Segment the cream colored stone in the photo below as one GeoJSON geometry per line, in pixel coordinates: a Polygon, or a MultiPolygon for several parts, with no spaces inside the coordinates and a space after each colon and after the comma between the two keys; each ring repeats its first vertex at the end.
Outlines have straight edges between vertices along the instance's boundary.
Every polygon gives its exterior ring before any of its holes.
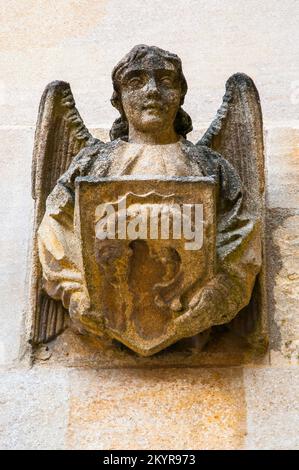
{"type": "Polygon", "coordinates": [[[26,304],[26,298],[28,294],[28,287],[26,280],[29,241],[32,228],[32,221],[31,217],[33,205],[30,192],[31,156],[33,141],[33,129],[28,128],[24,129],[0,129],[1,150],[0,157],[1,172],[0,203],[1,225],[0,235],[1,253],[0,276],[0,296],[1,300],[0,321],[0,365],[10,364],[17,359],[19,351],[20,337],[22,333],[22,317],[26,304]]]}
{"type": "Polygon", "coordinates": [[[264,368],[244,369],[244,382],[246,394],[247,412],[247,427],[246,448],[260,450],[299,449],[298,428],[299,430],[299,404],[298,400],[299,392],[299,372],[298,368],[264,368]]]}
{"type": "MultiPolygon", "coordinates": [[[[31,231],[30,173],[33,129],[21,127],[35,124],[40,96],[46,84],[56,78],[70,81],[81,115],[88,125],[103,127],[103,139],[108,140],[108,129],[117,114],[109,104],[112,88],[108,71],[132,45],[143,42],[157,45],[177,52],[181,56],[189,88],[184,108],[193,116],[195,126],[207,127],[221,102],[225,81],[232,72],[243,71],[252,76],[260,92],[266,125],[271,121],[282,121],[285,127],[270,129],[267,142],[268,202],[272,207],[298,208],[298,130],[291,127],[299,117],[298,2],[294,0],[279,2],[253,0],[247,3],[231,0],[208,2],[204,0],[180,0],[164,2],[145,0],[141,5],[135,0],[79,1],[41,2],[20,0],[1,3],[1,41],[0,61],[1,177],[0,203],[1,207],[1,259],[0,364],[10,365],[18,356],[21,314],[24,305],[26,254],[31,231]]],[[[245,428],[244,394],[240,369],[223,368],[217,372],[211,369],[109,370],[99,372],[79,369],[71,373],[72,398],[68,403],[68,379],[63,371],[55,372],[45,366],[31,371],[5,373],[0,380],[1,447],[8,448],[100,448],[119,448],[133,443],[140,448],[152,445],[157,447],[242,448],[245,428]],[[70,420],[65,443],[69,404],[71,404],[70,420]]],[[[298,448],[298,368],[271,368],[245,369],[247,413],[247,449],[298,448]]],[[[294,213],[275,229],[274,239],[280,249],[280,255],[271,247],[270,256],[278,269],[274,290],[274,303],[269,307],[277,326],[271,326],[271,342],[277,344],[271,354],[272,366],[297,362],[298,332],[297,219],[294,213]]],[[[217,363],[236,362],[224,354],[217,353],[217,363]]],[[[80,350],[70,365],[78,365],[82,355],[80,350]]],[[[60,338],[65,344],[65,357],[69,352],[68,339],[60,338]]],[[[195,131],[190,139],[195,142],[202,133],[195,131]]],[[[178,358],[174,354],[168,364],[174,365],[178,358]]],[[[95,367],[95,361],[86,360],[85,365],[95,367]]]]}
{"type": "Polygon", "coordinates": [[[110,141],[109,134],[109,129],[107,128],[91,128],[89,130],[93,137],[97,138],[103,141],[104,142],[108,142],[110,141]]]}
{"type": "Polygon", "coordinates": [[[132,369],[99,371],[85,370],[72,371],[70,377],[70,388],[71,392],[69,422],[66,444],[67,448],[77,449],[234,449],[242,447],[244,438],[246,413],[242,382],[242,369],[171,369],[141,370],[132,369]]]}
{"type": "Polygon", "coordinates": [[[297,209],[299,206],[299,193],[298,189],[299,183],[299,128],[295,129],[290,127],[285,128],[276,127],[268,129],[266,136],[267,179],[267,202],[269,207],[279,208],[292,208],[297,209]]]}
{"type": "Polygon", "coordinates": [[[252,0],[246,3],[235,0],[206,2],[206,0],[180,0],[172,1],[144,0],[141,5],[135,0],[85,0],[78,2],[67,0],[55,2],[13,0],[1,3],[2,22],[1,31],[1,50],[0,54],[2,102],[1,119],[8,124],[34,124],[40,96],[46,84],[55,79],[63,79],[70,82],[81,113],[88,124],[109,126],[116,114],[109,102],[112,90],[109,73],[119,58],[135,44],[142,43],[155,44],[163,48],[176,51],[182,60],[190,90],[186,100],[186,109],[197,123],[211,121],[220,103],[226,79],[233,73],[241,71],[251,75],[260,90],[266,120],[279,120],[298,119],[298,104],[299,48],[297,20],[299,11],[299,3],[295,0],[279,2],[252,0]]]}
{"type": "Polygon", "coordinates": [[[37,368],[33,370],[7,372],[0,374],[0,449],[61,449],[65,447],[64,438],[67,426],[68,412],[68,371],[43,369],[37,368]]]}
{"type": "Polygon", "coordinates": [[[299,364],[299,322],[298,309],[299,287],[299,215],[294,213],[290,214],[280,211],[280,219],[274,210],[271,214],[271,219],[274,226],[273,228],[272,241],[268,246],[268,277],[269,303],[271,339],[271,364],[277,364],[286,363],[299,364]]]}

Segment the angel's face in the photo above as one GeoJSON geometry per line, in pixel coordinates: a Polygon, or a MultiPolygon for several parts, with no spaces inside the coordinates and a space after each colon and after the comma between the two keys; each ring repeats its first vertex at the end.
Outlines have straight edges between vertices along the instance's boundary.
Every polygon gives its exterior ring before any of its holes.
{"type": "Polygon", "coordinates": [[[139,131],[149,133],[159,131],[173,127],[174,121],[181,102],[181,90],[179,77],[174,65],[170,62],[160,59],[149,60],[149,58],[145,58],[138,63],[133,64],[126,70],[121,82],[121,99],[123,109],[129,124],[139,131]]]}

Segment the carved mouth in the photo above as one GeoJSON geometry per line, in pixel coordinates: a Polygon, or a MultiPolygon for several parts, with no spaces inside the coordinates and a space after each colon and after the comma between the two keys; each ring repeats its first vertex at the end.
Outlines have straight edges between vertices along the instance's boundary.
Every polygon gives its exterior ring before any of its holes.
{"type": "Polygon", "coordinates": [[[146,103],[143,107],[144,110],[150,110],[161,111],[163,107],[162,107],[161,103],[155,102],[148,102],[150,103],[146,103]]]}

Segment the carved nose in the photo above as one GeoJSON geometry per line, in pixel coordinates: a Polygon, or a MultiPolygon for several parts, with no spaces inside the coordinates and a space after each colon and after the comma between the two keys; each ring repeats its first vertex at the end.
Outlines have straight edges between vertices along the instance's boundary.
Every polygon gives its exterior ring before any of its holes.
{"type": "Polygon", "coordinates": [[[147,85],[147,94],[150,96],[159,94],[159,92],[155,79],[150,79],[147,85]]]}

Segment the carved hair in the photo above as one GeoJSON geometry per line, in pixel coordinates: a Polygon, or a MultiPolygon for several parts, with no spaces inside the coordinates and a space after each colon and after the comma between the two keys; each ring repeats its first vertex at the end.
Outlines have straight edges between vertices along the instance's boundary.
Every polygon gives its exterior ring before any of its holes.
{"type": "Polygon", "coordinates": [[[174,65],[177,72],[180,78],[181,90],[181,98],[180,107],[176,115],[174,122],[174,128],[176,133],[184,137],[192,130],[192,121],[190,116],[184,111],[182,107],[187,90],[187,83],[182,71],[182,66],[180,58],[175,54],[169,52],[154,46],[141,45],[137,45],[115,66],[112,72],[113,93],[111,100],[112,105],[119,111],[120,117],[115,120],[110,131],[110,139],[113,140],[119,138],[126,140],[128,139],[128,123],[122,106],[120,89],[121,85],[121,79],[125,69],[135,61],[139,60],[149,54],[154,54],[170,62],[174,65]]]}

